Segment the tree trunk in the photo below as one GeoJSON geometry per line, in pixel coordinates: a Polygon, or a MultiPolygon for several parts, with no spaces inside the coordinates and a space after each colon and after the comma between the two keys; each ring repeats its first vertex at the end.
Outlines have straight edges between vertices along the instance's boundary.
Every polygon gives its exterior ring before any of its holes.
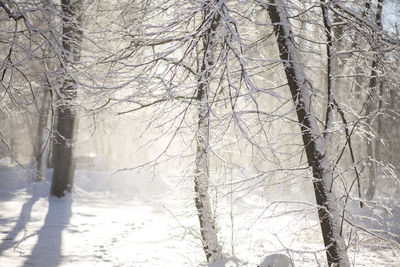
{"type": "MultiPolygon", "coordinates": [[[[375,52],[374,58],[371,65],[371,73],[368,88],[368,95],[365,112],[367,117],[366,123],[373,131],[373,117],[376,109],[380,107],[379,101],[380,91],[377,90],[378,78],[377,79],[378,71],[378,60],[377,47],[372,47],[375,52]]],[[[368,168],[368,181],[366,195],[367,200],[372,200],[375,194],[378,172],[377,167],[377,158],[380,156],[376,153],[379,151],[379,135],[377,138],[372,134],[370,142],[367,142],[367,154],[369,163],[368,168]]],[[[381,21],[383,5],[383,0],[378,0],[377,5],[377,10],[376,14],[375,21],[379,29],[382,29],[382,23],[381,21]]],[[[370,3],[369,6],[370,9],[370,3]]]]}
{"type": "MultiPolygon", "coordinates": [[[[211,207],[208,191],[209,183],[209,161],[208,157],[209,143],[209,106],[208,97],[210,85],[211,68],[214,64],[213,51],[215,48],[215,36],[218,25],[221,16],[216,12],[210,10],[210,5],[205,8],[206,11],[205,18],[208,18],[209,29],[204,33],[203,40],[204,52],[201,64],[201,70],[199,76],[197,89],[198,115],[198,126],[196,134],[196,155],[194,180],[195,200],[199,220],[203,246],[204,251],[208,262],[212,262],[222,258],[222,249],[218,241],[215,220],[211,207]],[[210,15],[212,11],[215,15],[210,15]]],[[[214,6],[215,4],[207,3],[214,6]]]]}
{"type": "Polygon", "coordinates": [[[55,123],[56,121],[56,115],[54,111],[54,115],[52,112],[51,117],[51,119],[50,130],[52,134],[51,134],[49,138],[50,138],[48,146],[48,149],[46,158],[46,167],[49,168],[54,168],[54,142],[54,134],[56,131],[55,123]]]}
{"type": "Polygon", "coordinates": [[[54,151],[54,170],[51,188],[51,196],[61,197],[72,190],[74,172],[73,153],[73,147],[74,131],[76,118],[76,114],[73,102],[77,96],[77,81],[72,77],[67,68],[73,64],[79,62],[81,48],[80,48],[82,37],[81,25],[82,0],[62,0],[63,26],[62,47],[66,62],[64,62],[64,80],[60,91],[57,109],[57,115],[56,130],[53,147],[54,151]]]}
{"type": "Polygon", "coordinates": [[[309,166],[312,167],[314,192],[318,206],[318,213],[329,266],[350,266],[349,258],[347,254],[344,240],[341,234],[341,226],[338,206],[336,202],[336,198],[334,194],[331,190],[331,186],[333,182],[333,177],[328,160],[326,156],[327,144],[321,133],[312,107],[311,100],[310,90],[313,91],[312,83],[305,74],[297,52],[290,23],[289,24],[288,15],[283,2],[280,0],[270,0],[268,7],[268,12],[274,27],[281,58],[285,68],[285,72],[296,110],[309,166]]]}
{"type": "Polygon", "coordinates": [[[47,129],[48,125],[48,118],[50,105],[50,101],[48,89],[43,92],[43,96],[41,100],[41,107],[38,124],[37,134],[34,146],[34,155],[37,166],[37,176],[36,180],[38,181],[44,178],[47,156],[48,146],[48,133],[47,129]]]}

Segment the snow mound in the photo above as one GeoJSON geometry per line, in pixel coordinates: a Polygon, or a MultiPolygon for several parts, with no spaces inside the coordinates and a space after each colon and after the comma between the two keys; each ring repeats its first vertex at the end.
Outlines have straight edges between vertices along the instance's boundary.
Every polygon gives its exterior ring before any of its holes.
{"type": "Polygon", "coordinates": [[[294,267],[294,265],[291,259],[287,256],[283,254],[273,254],[266,256],[264,259],[258,267],[294,267]]]}

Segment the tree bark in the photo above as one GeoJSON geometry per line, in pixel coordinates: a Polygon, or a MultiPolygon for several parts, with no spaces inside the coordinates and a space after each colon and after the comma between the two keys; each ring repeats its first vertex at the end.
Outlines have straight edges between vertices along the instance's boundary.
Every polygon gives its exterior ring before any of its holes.
{"type": "Polygon", "coordinates": [[[73,151],[73,143],[76,118],[76,114],[73,102],[77,96],[77,82],[69,72],[69,66],[80,61],[81,44],[82,36],[81,25],[82,0],[62,0],[63,26],[62,45],[65,61],[63,64],[64,70],[64,80],[60,91],[57,109],[57,115],[56,130],[53,147],[54,151],[54,170],[51,188],[51,195],[58,197],[64,196],[67,192],[71,192],[73,183],[74,172],[73,151]]]}
{"type": "Polygon", "coordinates": [[[288,83],[297,114],[300,126],[308,163],[312,170],[314,191],[318,208],[318,213],[329,266],[350,266],[349,260],[346,250],[344,239],[341,234],[341,228],[339,210],[334,193],[330,190],[333,182],[333,176],[326,154],[327,142],[321,133],[312,107],[310,91],[313,91],[312,83],[306,75],[297,52],[290,23],[289,24],[288,15],[283,2],[280,0],[270,0],[267,8],[273,25],[281,58],[283,62],[288,83]]]}
{"type": "Polygon", "coordinates": [[[205,4],[205,18],[209,18],[207,22],[209,29],[204,32],[203,41],[204,50],[197,87],[198,119],[198,125],[196,135],[196,150],[195,171],[194,178],[195,202],[198,213],[203,246],[204,251],[208,262],[212,262],[222,258],[222,249],[218,241],[215,220],[211,207],[208,191],[209,183],[209,161],[208,157],[209,143],[209,103],[208,99],[210,84],[211,69],[214,64],[213,51],[215,48],[215,38],[216,32],[220,19],[220,14],[210,8],[215,8],[216,4],[213,0],[205,4]]]}

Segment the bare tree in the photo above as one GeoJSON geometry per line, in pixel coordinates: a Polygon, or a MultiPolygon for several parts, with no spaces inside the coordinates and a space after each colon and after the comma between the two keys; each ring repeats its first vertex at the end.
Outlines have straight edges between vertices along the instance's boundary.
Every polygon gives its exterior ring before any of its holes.
{"type": "Polygon", "coordinates": [[[63,55],[66,59],[63,68],[64,69],[62,86],[60,89],[57,108],[56,135],[53,146],[54,152],[54,170],[51,188],[51,195],[58,197],[64,196],[66,192],[71,192],[73,183],[74,172],[73,153],[74,132],[76,127],[76,112],[73,103],[77,96],[77,88],[78,84],[71,73],[71,65],[80,61],[82,33],[81,25],[82,15],[82,7],[83,1],[64,0],[61,2],[63,27],[62,32],[62,41],[63,55]]]}
{"type": "Polygon", "coordinates": [[[312,81],[307,77],[303,69],[293,38],[293,34],[286,9],[283,1],[277,0],[271,0],[268,4],[267,8],[274,27],[280,54],[284,67],[289,86],[297,114],[309,166],[312,167],[314,192],[318,206],[318,213],[329,266],[350,266],[350,262],[347,255],[345,243],[341,231],[339,212],[336,196],[332,191],[333,176],[327,156],[327,141],[320,131],[312,105],[312,96],[309,94],[315,90],[312,85],[312,81]]]}
{"type": "MultiPolygon", "coordinates": [[[[378,46],[379,42],[376,40],[373,44],[372,50],[377,54],[375,54],[371,64],[371,72],[368,87],[368,94],[366,102],[365,112],[367,117],[366,123],[369,127],[373,127],[373,120],[375,116],[376,118],[378,122],[377,133],[378,135],[376,139],[372,134],[371,139],[367,143],[367,152],[370,162],[369,161],[368,182],[366,196],[367,200],[372,200],[375,194],[378,172],[377,160],[379,160],[380,150],[381,126],[380,128],[381,120],[381,116],[376,116],[373,113],[380,113],[382,108],[382,100],[380,99],[382,96],[382,88],[378,88],[379,83],[378,80],[378,62],[380,57],[382,57],[378,51],[378,46]]],[[[382,30],[382,18],[383,0],[378,0],[375,18],[375,22],[379,30],[382,30]]],[[[374,39],[378,38],[376,35],[374,39]]]]}
{"type": "Polygon", "coordinates": [[[222,258],[222,249],[218,241],[215,221],[211,207],[208,190],[209,178],[209,133],[210,129],[209,120],[210,105],[209,96],[211,82],[210,78],[214,63],[214,53],[217,36],[217,29],[221,19],[218,6],[218,1],[206,1],[204,4],[204,25],[206,25],[206,30],[203,31],[203,51],[197,89],[198,113],[198,125],[196,133],[196,158],[195,163],[196,165],[194,177],[195,189],[196,196],[195,201],[198,212],[203,245],[207,260],[211,262],[222,258]]]}

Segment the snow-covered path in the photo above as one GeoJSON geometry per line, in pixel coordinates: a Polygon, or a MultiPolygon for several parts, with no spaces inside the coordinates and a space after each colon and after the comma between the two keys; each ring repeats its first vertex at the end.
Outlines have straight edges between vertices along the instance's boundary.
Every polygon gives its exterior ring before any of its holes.
{"type": "MultiPolygon", "coordinates": [[[[173,266],[190,266],[194,261],[201,262],[203,257],[199,240],[187,233],[187,227],[181,226],[165,204],[149,199],[133,197],[130,199],[126,197],[117,199],[115,195],[80,192],[76,193],[70,198],[60,200],[56,199],[48,199],[48,184],[43,182],[29,186],[29,190],[21,189],[13,193],[13,197],[9,200],[0,202],[0,208],[2,212],[0,237],[2,241],[0,248],[0,266],[154,266],[165,266],[166,262],[173,262],[173,266]]],[[[195,218],[180,216],[184,224],[196,224],[195,218]]],[[[173,209],[178,215],[179,209],[173,209]]],[[[186,209],[180,209],[183,214],[186,209]]]]}

